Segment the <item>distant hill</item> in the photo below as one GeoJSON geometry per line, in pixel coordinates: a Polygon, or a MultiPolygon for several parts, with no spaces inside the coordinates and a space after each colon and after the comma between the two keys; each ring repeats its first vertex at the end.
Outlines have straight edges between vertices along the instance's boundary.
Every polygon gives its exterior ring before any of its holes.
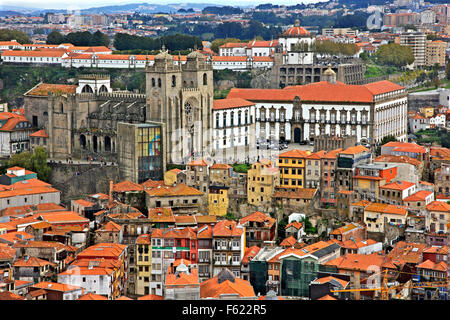
{"type": "MultiPolygon", "coordinates": [[[[200,11],[209,6],[215,6],[215,4],[207,3],[184,3],[162,4],[138,3],[132,4],[117,5],[94,7],[80,10],[81,14],[94,14],[102,13],[106,14],[123,13],[132,13],[136,12],[149,14],[154,13],[176,13],[180,8],[187,9],[191,8],[195,11],[200,11]]],[[[25,14],[37,15],[45,13],[67,13],[67,10],[63,9],[41,9],[20,7],[6,6],[0,5],[0,11],[13,11],[25,14]]]]}
{"type": "Polygon", "coordinates": [[[0,16],[4,17],[5,16],[14,15],[18,15],[23,14],[17,11],[0,11],[0,16]]]}

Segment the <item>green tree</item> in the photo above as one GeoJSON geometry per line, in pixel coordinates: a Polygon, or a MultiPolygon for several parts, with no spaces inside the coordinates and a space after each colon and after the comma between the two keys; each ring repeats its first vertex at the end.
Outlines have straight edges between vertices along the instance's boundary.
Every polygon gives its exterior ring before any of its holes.
{"type": "Polygon", "coordinates": [[[410,64],[414,62],[414,56],[410,47],[408,46],[404,46],[394,43],[389,44],[381,45],[375,54],[376,60],[378,64],[390,66],[403,67],[410,64]]]}
{"type": "Polygon", "coordinates": [[[450,60],[447,64],[446,69],[446,76],[447,80],[450,80],[450,60]]]}
{"type": "Polygon", "coordinates": [[[47,164],[47,159],[48,157],[45,148],[41,147],[36,147],[33,153],[29,152],[24,152],[17,154],[13,155],[8,162],[8,167],[18,166],[37,173],[37,178],[43,181],[48,181],[50,175],[51,169],[47,164]]]}
{"type": "Polygon", "coordinates": [[[285,217],[279,221],[277,227],[277,235],[279,240],[281,241],[286,238],[286,235],[285,228],[288,223],[288,217],[285,217]]]}
{"type": "Polygon", "coordinates": [[[27,34],[22,31],[18,30],[6,29],[0,29],[0,41],[6,41],[15,40],[21,44],[31,43],[31,41],[27,34]]]}
{"type": "Polygon", "coordinates": [[[42,147],[36,147],[30,159],[32,170],[33,171],[37,173],[38,179],[45,181],[48,181],[51,172],[51,168],[47,165],[47,161],[48,157],[46,150],[42,147]]]}
{"type": "Polygon", "coordinates": [[[228,38],[222,39],[224,38],[220,38],[213,40],[211,43],[211,50],[217,53],[219,53],[219,47],[227,43],[233,42],[238,43],[243,42],[239,39],[235,38],[228,38]]]}
{"type": "Polygon", "coordinates": [[[92,36],[92,45],[95,46],[105,46],[107,47],[109,45],[110,41],[109,37],[101,32],[102,31],[97,30],[92,36]]]}
{"type": "Polygon", "coordinates": [[[59,32],[55,30],[50,33],[49,34],[47,37],[46,44],[51,44],[58,45],[64,42],[64,36],[59,32]]]}

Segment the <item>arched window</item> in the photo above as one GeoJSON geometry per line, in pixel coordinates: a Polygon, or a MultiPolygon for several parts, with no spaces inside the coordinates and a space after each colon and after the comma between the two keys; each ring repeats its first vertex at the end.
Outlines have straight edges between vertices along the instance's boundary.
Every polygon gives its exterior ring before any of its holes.
{"type": "Polygon", "coordinates": [[[207,85],[207,75],[205,72],[203,75],[203,85],[207,85]]]}
{"type": "Polygon", "coordinates": [[[100,88],[99,92],[107,92],[108,91],[106,86],[104,85],[103,84],[100,88]]]}
{"type": "Polygon", "coordinates": [[[161,78],[158,78],[158,87],[161,87],[162,83],[161,78]]]}
{"type": "Polygon", "coordinates": [[[93,92],[92,88],[88,85],[85,85],[82,90],[83,93],[93,93],[93,92]]]}
{"type": "Polygon", "coordinates": [[[60,112],[63,113],[64,113],[64,107],[62,102],[60,105],[60,112]]]}
{"type": "Polygon", "coordinates": [[[108,136],[106,136],[104,142],[104,147],[106,152],[110,152],[111,150],[111,138],[108,136]]]}
{"type": "Polygon", "coordinates": [[[176,85],[176,76],[174,75],[172,75],[172,87],[175,87],[176,85]]]}
{"type": "Polygon", "coordinates": [[[219,114],[216,114],[216,128],[220,127],[219,126],[219,114]]]}
{"type": "Polygon", "coordinates": [[[155,85],[155,78],[152,78],[152,87],[155,87],[156,83],[155,85]]]}

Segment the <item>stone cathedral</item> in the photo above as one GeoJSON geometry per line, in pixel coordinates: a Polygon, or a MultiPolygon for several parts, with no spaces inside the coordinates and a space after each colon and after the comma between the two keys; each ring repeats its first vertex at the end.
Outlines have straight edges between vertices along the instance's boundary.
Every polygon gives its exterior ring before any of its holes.
{"type": "Polygon", "coordinates": [[[166,170],[161,170],[165,163],[174,163],[181,164],[198,157],[207,157],[211,151],[210,145],[212,140],[213,78],[212,64],[206,61],[201,53],[196,50],[187,55],[184,65],[180,56],[176,59],[163,48],[162,52],[155,56],[153,66],[146,65],[146,94],[112,91],[109,76],[101,75],[84,75],[79,77],[78,85],[66,85],[41,83],[24,94],[24,106],[26,116],[36,130],[44,129],[49,136],[46,145],[50,158],[63,159],[68,158],[85,160],[89,158],[118,162],[120,166],[129,166],[129,172],[140,169],[144,163],[143,156],[162,156],[163,160],[155,168],[146,168],[150,172],[158,172],[158,176],[144,176],[155,179],[166,170]],[[137,128],[135,148],[128,146],[124,148],[129,141],[118,133],[118,123],[137,125],[151,123],[160,125],[161,134],[152,137],[153,141],[147,141],[144,145],[137,128]],[[129,159],[123,164],[121,159],[129,159]],[[133,162],[133,166],[128,165],[133,162]]]}
{"type": "MultiPolygon", "coordinates": [[[[154,65],[146,67],[146,106],[147,119],[164,123],[165,127],[162,139],[165,144],[167,163],[184,163],[194,157],[208,157],[211,150],[213,120],[212,116],[213,102],[213,75],[212,64],[206,62],[203,55],[196,50],[187,55],[187,60],[185,64],[175,64],[173,57],[164,50],[155,57],[154,65]]],[[[182,61],[180,56],[178,62],[182,61]]]]}

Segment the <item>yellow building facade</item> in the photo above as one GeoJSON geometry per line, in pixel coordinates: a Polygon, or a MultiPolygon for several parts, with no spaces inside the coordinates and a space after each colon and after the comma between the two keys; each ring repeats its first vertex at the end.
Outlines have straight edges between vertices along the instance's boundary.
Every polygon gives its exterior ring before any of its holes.
{"type": "Polygon", "coordinates": [[[136,241],[136,272],[135,291],[137,295],[146,295],[150,294],[151,269],[152,253],[151,238],[149,234],[143,234],[138,237],[136,241]]]}
{"type": "Polygon", "coordinates": [[[221,216],[225,216],[227,214],[229,202],[228,195],[228,187],[209,186],[209,190],[208,197],[209,215],[221,216]]]}
{"type": "Polygon", "coordinates": [[[274,167],[272,161],[264,159],[258,162],[254,163],[247,173],[247,195],[248,203],[254,205],[261,205],[271,203],[273,194],[275,190],[275,188],[279,186],[280,180],[280,176],[278,168],[274,167]]]}
{"type": "Polygon", "coordinates": [[[280,187],[290,189],[305,188],[305,165],[306,159],[312,152],[295,149],[279,154],[278,159],[278,165],[280,176],[280,187]]]}

